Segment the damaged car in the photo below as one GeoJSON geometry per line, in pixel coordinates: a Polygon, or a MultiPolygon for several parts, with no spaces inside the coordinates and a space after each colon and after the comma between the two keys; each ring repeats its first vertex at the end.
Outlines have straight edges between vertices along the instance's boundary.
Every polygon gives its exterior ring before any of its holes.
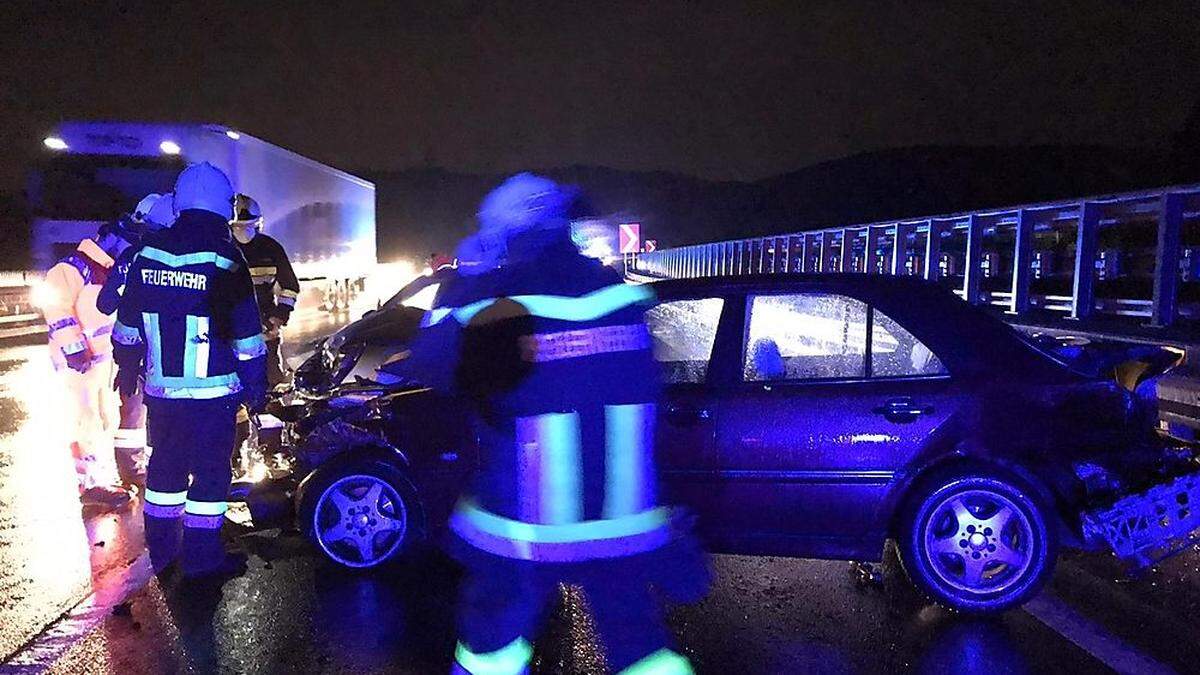
{"type": "MultiPolygon", "coordinates": [[[[1138,394],[1139,387],[1172,363],[1159,359],[1122,382],[1104,369],[1086,370],[941,287],[913,278],[855,275],[773,275],[662,281],[654,284],[658,300],[646,313],[660,369],[644,376],[662,378],[665,388],[656,425],[660,480],[671,501],[690,509],[711,552],[878,561],[886,540],[896,540],[907,575],[929,598],[962,612],[991,613],[1021,605],[1052,575],[1059,548],[1110,549],[1135,569],[1182,550],[1200,523],[1200,471],[1193,449],[1171,444],[1156,432],[1155,400],[1138,394]]],[[[281,410],[298,483],[291,495],[299,524],[330,559],[353,568],[378,565],[440,530],[478,459],[478,441],[460,404],[404,377],[402,340],[393,341],[369,366],[378,372],[334,384],[281,410]]],[[[357,362],[339,364],[338,370],[363,373],[357,362]]]]}

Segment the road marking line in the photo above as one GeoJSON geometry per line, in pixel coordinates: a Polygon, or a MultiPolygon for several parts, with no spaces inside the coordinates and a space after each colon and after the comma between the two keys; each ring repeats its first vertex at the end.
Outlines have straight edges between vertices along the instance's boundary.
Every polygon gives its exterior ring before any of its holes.
{"type": "Polygon", "coordinates": [[[1044,592],[1024,604],[1024,610],[1045,625],[1118,673],[1140,674],[1174,674],[1176,670],[1144,654],[1111,634],[1099,625],[1083,616],[1049,593],[1044,592]]]}
{"type": "Polygon", "coordinates": [[[24,675],[43,672],[47,670],[110,615],[113,609],[147,584],[154,574],[147,553],[143,553],[128,566],[103,577],[97,589],[78,603],[0,666],[0,675],[24,675]]]}

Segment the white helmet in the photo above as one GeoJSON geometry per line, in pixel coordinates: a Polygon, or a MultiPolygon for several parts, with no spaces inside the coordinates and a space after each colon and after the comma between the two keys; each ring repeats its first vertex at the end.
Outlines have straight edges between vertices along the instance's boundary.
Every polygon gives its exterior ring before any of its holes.
{"type": "Polygon", "coordinates": [[[181,172],[175,184],[174,197],[174,211],[176,215],[188,210],[203,210],[222,216],[227,220],[232,217],[234,191],[226,174],[208,162],[202,162],[189,166],[181,172]]]}
{"type": "Polygon", "coordinates": [[[258,203],[252,198],[247,195],[239,193],[233,199],[233,217],[230,221],[231,232],[235,240],[242,244],[248,244],[261,231],[263,224],[263,217],[258,203]]]}
{"type": "Polygon", "coordinates": [[[161,195],[157,193],[150,193],[144,197],[139,201],[131,215],[134,220],[140,222],[144,221],[156,203],[160,199],[161,195]]]}
{"type": "Polygon", "coordinates": [[[168,193],[160,196],[146,215],[144,219],[152,230],[169,228],[175,222],[174,201],[173,193],[168,193]]]}

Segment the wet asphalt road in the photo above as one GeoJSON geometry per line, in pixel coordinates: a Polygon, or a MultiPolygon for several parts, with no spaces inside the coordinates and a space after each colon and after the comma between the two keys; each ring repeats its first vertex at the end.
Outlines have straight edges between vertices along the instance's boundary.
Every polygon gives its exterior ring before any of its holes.
{"type": "MultiPolygon", "coordinates": [[[[901,568],[891,559],[883,565],[883,582],[860,585],[846,562],[715,556],[716,583],[710,596],[697,606],[669,609],[669,624],[699,673],[910,672],[951,673],[1108,672],[1107,662],[1200,673],[1200,552],[1188,551],[1138,580],[1117,582],[1121,570],[1105,556],[1064,554],[1055,578],[1036,606],[989,620],[970,620],[925,603],[906,586],[901,568]]],[[[153,579],[76,640],[49,668],[53,672],[123,673],[142,672],[343,672],[446,673],[454,643],[453,612],[457,574],[452,564],[433,551],[373,572],[357,573],[330,565],[297,533],[273,530],[241,536],[235,543],[252,555],[248,574],[225,585],[223,597],[205,597],[153,579]]],[[[117,515],[81,517],[43,345],[38,341],[0,348],[0,649],[4,660],[87,594],[120,573],[140,553],[140,518],[135,507],[117,515]]],[[[601,661],[578,596],[567,591],[538,647],[536,673],[602,673],[601,661]]],[[[327,330],[337,320],[311,315],[293,327],[292,344],[327,330]]]]}

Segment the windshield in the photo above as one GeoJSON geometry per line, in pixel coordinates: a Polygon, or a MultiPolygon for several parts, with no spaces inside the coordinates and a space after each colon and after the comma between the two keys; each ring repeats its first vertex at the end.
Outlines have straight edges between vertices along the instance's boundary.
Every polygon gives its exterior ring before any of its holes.
{"type": "Polygon", "coordinates": [[[129,210],[139,199],[152,192],[164,193],[172,190],[174,181],[184,164],[177,158],[104,155],[84,155],[62,154],[49,159],[30,176],[29,186],[30,206],[34,217],[57,220],[81,220],[98,221],[113,220],[129,210]]]}

